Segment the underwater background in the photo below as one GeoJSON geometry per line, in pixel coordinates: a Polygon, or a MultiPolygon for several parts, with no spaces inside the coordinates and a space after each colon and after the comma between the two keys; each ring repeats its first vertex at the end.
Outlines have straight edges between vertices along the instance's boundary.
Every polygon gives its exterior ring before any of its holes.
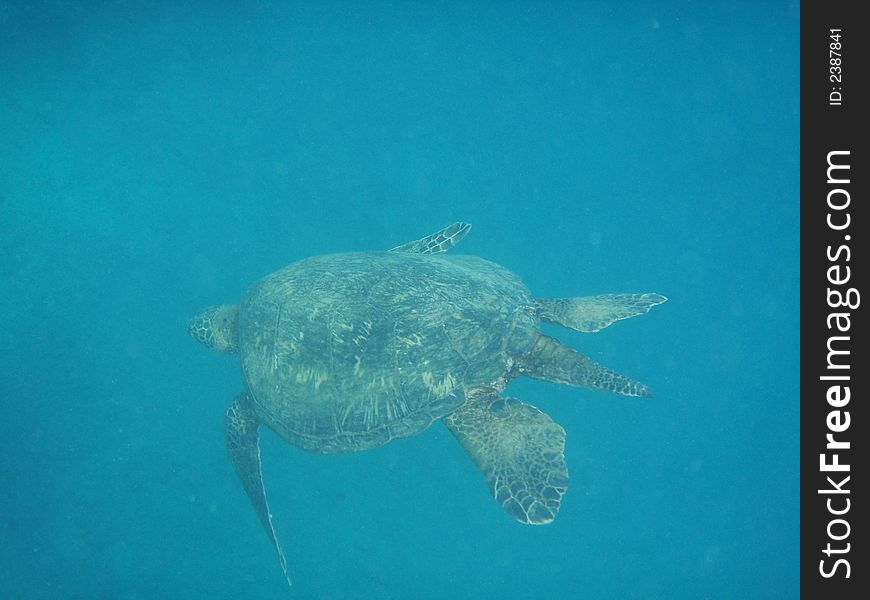
{"type": "Polygon", "coordinates": [[[4,2],[0,2],[0,399],[0,598],[279,598],[450,599],[605,598],[793,598],[798,596],[798,292],[799,8],[796,2],[4,2]],[[237,302],[249,283],[302,257],[330,252],[385,249],[421,237],[459,219],[474,225],[457,251],[487,257],[518,273],[538,297],[657,291],[670,299],[647,314],[586,335],[548,326],[545,330],[600,362],[652,386],[656,398],[634,398],[522,379],[512,382],[508,393],[549,413],[567,432],[566,460],[573,480],[554,524],[538,527],[517,525],[493,502],[477,469],[443,425],[363,454],[312,456],[263,433],[264,478],[295,586],[288,592],[278,562],[226,458],[222,425],[224,408],[243,387],[237,357],[212,354],[185,334],[185,321],[206,305],[237,302]]]}

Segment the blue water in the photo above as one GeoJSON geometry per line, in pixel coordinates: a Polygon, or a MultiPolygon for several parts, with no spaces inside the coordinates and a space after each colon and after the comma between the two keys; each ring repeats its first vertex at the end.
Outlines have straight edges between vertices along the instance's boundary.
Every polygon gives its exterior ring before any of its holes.
{"type": "Polygon", "coordinates": [[[0,598],[262,598],[468,599],[593,598],[794,598],[798,592],[798,8],[795,2],[648,3],[256,2],[182,4],[173,2],[10,2],[0,5],[0,568],[0,598]],[[221,428],[224,408],[242,387],[237,358],[210,353],[185,335],[185,321],[205,305],[236,302],[249,283],[297,259],[321,253],[390,248],[460,219],[474,229],[458,250],[494,260],[517,272],[539,297],[654,290],[670,302],[591,336],[547,326],[546,332],[654,388],[656,399],[637,399],[529,380],[513,381],[509,393],[546,411],[567,430],[566,458],[573,480],[555,524],[536,528],[517,525],[491,500],[479,472],[442,425],[370,452],[341,456],[309,455],[264,433],[264,471],[276,524],[295,582],[289,596],[276,559],[228,463],[221,428]]]}

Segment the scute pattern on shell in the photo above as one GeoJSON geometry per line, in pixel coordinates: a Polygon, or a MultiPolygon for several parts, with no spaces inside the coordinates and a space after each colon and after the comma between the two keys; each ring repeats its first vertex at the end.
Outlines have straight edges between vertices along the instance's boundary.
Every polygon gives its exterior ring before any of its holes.
{"type": "Polygon", "coordinates": [[[526,351],[533,343],[538,324],[529,292],[515,274],[479,257],[373,252],[317,256],[294,263],[253,285],[242,302],[239,319],[242,368],[260,418],[289,442],[314,452],[349,452],[377,446],[397,437],[411,436],[465,403],[465,388],[495,384],[510,370],[511,358],[526,351]]]}

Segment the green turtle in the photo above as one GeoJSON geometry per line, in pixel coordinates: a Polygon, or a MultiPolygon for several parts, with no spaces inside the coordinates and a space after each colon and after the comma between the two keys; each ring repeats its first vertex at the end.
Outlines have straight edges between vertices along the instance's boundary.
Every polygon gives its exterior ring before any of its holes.
{"type": "Polygon", "coordinates": [[[189,321],[188,333],[215,351],[239,354],[246,388],[229,406],[225,416],[225,436],[231,462],[276,552],[289,583],[288,568],[274,529],[262,479],[258,428],[264,424],[289,443],[314,453],[345,453],[369,449],[421,432],[438,419],[446,425],[484,475],[492,495],[511,517],[524,524],[543,524],[554,520],[570,480],[564,458],[565,430],[536,407],[502,395],[511,378],[521,376],[635,396],[652,396],[649,387],[605,367],[539,331],[542,319],[582,332],[595,332],[618,320],[645,313],[667,299],[659,294],[614,294],[558,299],[533,297],[520,278],[500,265],[475,256],[443,254],[467,234],[471,225],[459,221],[427,237],[384,251],[322,255],[299,260],[250,286],[240,304],[211,307],[189,321]]]}

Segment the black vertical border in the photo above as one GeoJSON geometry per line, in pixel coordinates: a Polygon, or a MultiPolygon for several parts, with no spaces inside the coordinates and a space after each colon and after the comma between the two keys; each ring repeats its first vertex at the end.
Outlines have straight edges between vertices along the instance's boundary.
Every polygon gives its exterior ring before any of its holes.
{"type": "MultiPolygon", "coordinates": [[[[868,345],[864,303],[870,303],[870,291],[863,285],[869,266],[864,248],[870,232],[865,205],[870,201],[866,196],[868,117],[869,109],[865,87],[868,67],[866,38],[870,35],[870,25],[857,14],[862,2],[804,1],[800,14],[801,104],[800,196],[801,208],[801,484],[801,566],[801,594],[807,598],[851,599],[869,597],[867,548],[870,539],[863,527],[867,495],[858,491],[868,487],[866,460],[858,457],[868,453],[865,403],[869,401],[870,359],[864,349],[868,345]],[[834,335],[848,335],[849,369],[836,372],[849,376],[850,401],[838,410],[849,412],[850,424],[846,431],[834,434],[838,440],[851,442],[851,449],[839,451],[839,462],[849,464],[848,494],[820,494],[818,490],[832,487],[825,479],[828,475],[841,482],[843,473],[820,471],[820,453],[837,451],[825,449],[829,412],[836,409],[828,404],[826,393],[833,382],[819,379],[828,373],[828,337],[834,335]],[[848,150],[849,182],[846,186],[827,183],[828,152],[848,150]],[[845,290],[853,286],[863,295],[857,309],[829,307],[828,288],[845,290]],[[842,82],[831,81],[830,29],[841,29],[842,82]],[[830,211],[827,195],[834,188],[845,188],[850,195],[849,207],[841,211],[830,211]],[[848,538],[839,541],[829,539],[828,524],[837,517],[849,521],[848,538]],[[849,312],[850,331],[846,333],[828,330],[829,313],[849,312]],[[846,579],[843,564],[830,579],[820,575],[820,561],[824,559],[829,570],[839,556],[849,561],[850,577],[846,579]],[[850,267],[850,281],[837,287],[828,282],[828,268],[840,264],[840,276],[850,267]],[[851,222],[847,230],[836,231],[828,226],[827,219],[829,212],[841,224],[847,211],[851,222]],[[847,496],[850,501],[849,511],[840,517],[830,514],[826,502],[831,497],[834,509],[842,509],[847,496]],[[823,551],[829,542],[836,548],[850,544],[848,553],[827,557],[823,551]],[[841,91],[842,105],[831,106],[830,92],[841,91]],[[842,244],[849,247],[834,261],[828,259],[842,244]]],[[[832,528],[838,537],[847,529],[840,522],[832,528]]],[[[842,203],[845,196],[836,192],[834,201],[842,203]]]]}

